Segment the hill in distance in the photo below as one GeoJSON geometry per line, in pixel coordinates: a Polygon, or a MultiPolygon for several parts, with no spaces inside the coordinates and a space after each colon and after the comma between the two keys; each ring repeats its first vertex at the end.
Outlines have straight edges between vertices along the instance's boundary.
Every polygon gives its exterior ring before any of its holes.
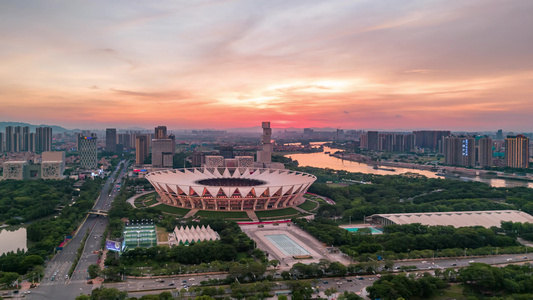
{"type": "Polygon", "coordinates": [[[24,127],[26,126],[30,127],[30,132],[35,132],[36,127],[51,127],[53,133],[71,132],[72,130],[67,129],[60,126],[54,125],[43,125],[45,124],[39,125],[35,125],[27,123],[19,122],[0,122],[0,130],[1,132],[5,132],[5,127],[10,126],[17,127],[15,126],[20,126],[24,127]]]}

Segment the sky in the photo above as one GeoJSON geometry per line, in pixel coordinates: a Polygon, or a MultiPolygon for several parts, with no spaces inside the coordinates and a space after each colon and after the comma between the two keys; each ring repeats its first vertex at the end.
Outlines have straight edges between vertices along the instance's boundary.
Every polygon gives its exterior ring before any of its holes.
{"type": "Polygon", "coordinates": [[[446,0],[402,1],[398,0],[256,1],[122,1],[118,0],[64,1],[27,1],[0,1],[0,121],[19,121],[34,124],[60,125],[67,128],[146,127],[165,125],[171,129],[204,128],[234,128],[259,126],[261,121],[271,121],[274,128],[326,127],[348,129],[407,130],[418,129],[441,129],[475,131],[503,129],[507,131],[533,131],[533,0],[446,0]]]}

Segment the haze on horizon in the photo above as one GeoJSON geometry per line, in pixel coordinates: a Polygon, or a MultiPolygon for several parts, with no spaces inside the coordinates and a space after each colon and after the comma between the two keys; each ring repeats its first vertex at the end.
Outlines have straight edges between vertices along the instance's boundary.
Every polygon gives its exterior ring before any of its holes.
{"type": "Polygon", "coordinates": [[[330,127],[334,128],[398,130],[423,129],[530,131],[533,106],[533,0],[398,1],[105,1],[0,1],[0,120],[61,125],[68,128],[147,127],[164,124],[170,128],[232,128],[257,126],[259,122],[268,120],[277,128],[330,127]]]}

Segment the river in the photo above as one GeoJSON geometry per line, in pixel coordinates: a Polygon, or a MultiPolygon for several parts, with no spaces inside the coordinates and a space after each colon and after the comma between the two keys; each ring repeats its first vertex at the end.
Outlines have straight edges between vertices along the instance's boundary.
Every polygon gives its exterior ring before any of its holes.
{"type": "Polygon", "coordinates": [[[27,250],[27,237],[26,228],[21,226],[16,227],[0,228],[0,255],[11,251],[17,252],[17,249],[23,250],[27,250]]]}
{"type": "MultiPolygon", "coordinates": [[[[344,160],[328,155],[323,152],[319,152],[315,153],[295,154],[284,155],[298,161],[299,166],[308,166],[320,168],[328,168],[338,170],[344,170],[352,172],[356,172],[381,175],[394,175],[408,172],[420,174],[430,178],[443,178],[438,176],[433,172],[426,170],[411,169],[395,167],[386,167],[389,168],[394,168],[396,172],[374,169],[372,165],[352,161],[344,160]]],[[[464,176],[457,179],[467,181],[473,181],[482,182],[494,187],[512,187],[523,186],[533,188],[533,183],[525,181],[504,179],[494,179],[482,177],[470,177],[464,176]]],[[[324,147],[324,151],[333,153],[339,150],[326,147],[324,147]]]]}

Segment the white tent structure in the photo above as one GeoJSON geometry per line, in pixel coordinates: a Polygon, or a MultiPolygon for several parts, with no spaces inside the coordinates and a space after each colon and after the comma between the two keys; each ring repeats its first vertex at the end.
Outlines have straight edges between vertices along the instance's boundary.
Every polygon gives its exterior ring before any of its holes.
{"type": "Polygon", "coordinates": [[[220,240],[219,234],[212,229],[211,229],[209,225],[206,227],[202,225],[202,227],[197,226],[191,227],[179,227],[181,228],[176,227],[173,233],[174,237],[174,243],[178,245],[188,245],[192,242],[212,241],[216,240],[220,240]]]}

